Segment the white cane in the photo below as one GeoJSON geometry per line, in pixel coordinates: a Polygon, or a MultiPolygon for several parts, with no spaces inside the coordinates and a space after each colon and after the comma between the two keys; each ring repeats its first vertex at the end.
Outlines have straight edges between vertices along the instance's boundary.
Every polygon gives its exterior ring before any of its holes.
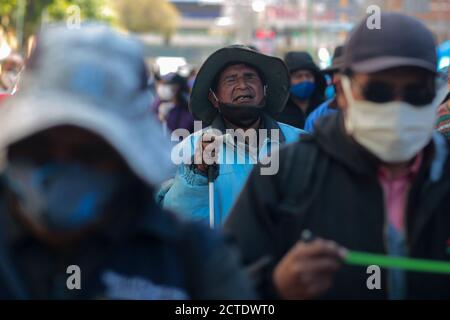
{"type": "MultiPolygon", "coordinates": [[[[216,226],[215,216],[214,197],[214,184],[215,176],[217,168],[217,164],[212,164],[208,165],[207,173],[208,177],[208,182],[209,196],[208,194],[209,202],[209,212],[210,228],[214,229],[216,226]]],[[[215,158],[215,150],[213,150],[211,156],[215,158]]],[[[215,136],[214,140],[218,138],[220,136],[215,136]]],[[[202,138],[203,140],[203,135],[202,138]]]]}
{"type": "Polygon", "coordinates": [[[165,119],[162,123],[163,136],[164,134],[165,138],[168,134],[167,122],[165,119]]]}
{"type": "Polygon", "coordinates": [[[213,230],[215,227],[215,220],[214,199],[214,167],[209,165],[208,170],[208,177],[209,197],[209,210],[210,226],[213,230]]]}

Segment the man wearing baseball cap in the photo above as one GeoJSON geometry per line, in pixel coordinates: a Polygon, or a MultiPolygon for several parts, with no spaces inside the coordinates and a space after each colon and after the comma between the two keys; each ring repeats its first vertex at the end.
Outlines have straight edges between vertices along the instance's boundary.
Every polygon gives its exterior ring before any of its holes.
{"type": "Polygon", "coordinates": [[[261,292],[266,296],[293,299],[333,298],[348,299],[450,299],[450,277],[437,273],[387,268],[374,275],[368,265],[377,264],[365,262],[358,266],[351,264],[354,251],[398,257],[450,261],[448,250],[450,231],[450,216],[447,203],[450,196],[450,162],[448,158],[448,145],[443,136],[433,131],[437,107],[447,92],[436,73],[436,51],[432,34],[423,24],[414,18],[395,13],[381,13],[381,29],[367,29],[365,18],[348,37],[344,52],[344,73],[337,90],[342,90],[346,100],[342,112],[316,126],[315,136],[308,137],[280,151],[280,171],[276,177],[259,176],[256,169],[251,175],[231,214],[226,227],[234,237],[242,251],[245,264],[267,261],[259,270],[261,292]],[[300,240],[301,234],[306,241],[300,240]]]}

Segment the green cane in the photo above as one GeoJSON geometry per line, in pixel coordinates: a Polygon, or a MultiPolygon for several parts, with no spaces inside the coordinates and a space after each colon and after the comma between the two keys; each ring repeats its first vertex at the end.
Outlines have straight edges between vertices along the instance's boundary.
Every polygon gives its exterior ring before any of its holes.
{"type": "Polygon", "coordinates": [[[354,251],[349,251],[344,262],[350,265],[356,265],[363,266],[376,265],[385,268],[391,268],[417,272],[437,273],[450,274],[450,263],[441,261],[434,260],[418,259],[401,257],[397,257],[354,251]]]}

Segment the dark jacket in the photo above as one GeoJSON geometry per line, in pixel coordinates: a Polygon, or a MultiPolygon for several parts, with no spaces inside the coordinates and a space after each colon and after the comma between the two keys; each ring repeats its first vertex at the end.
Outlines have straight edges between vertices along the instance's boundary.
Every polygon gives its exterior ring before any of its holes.
{"type": "MultiPolygon", "coordinates": [[[[226,228],[232,235],[241,249],[245,264],[251,264],[265,256],[270,256],[273,261],[265,268],[259,269],[261,293],[266,297],[274,297],[271,275],[276,264],[299,239],[302,230],[309,229],[317,236],[333,240],[351,250],[386,254],[386,245],[384,236],[385,218],[383,192],[377,177],[377,161],[345,134],[341,114],[334,114],[322,118],[313,136],[305,136],[297,143],[286,147],[280,151],[280,165],[278,174],[273,176],[259,176],[259,168],[254,169],[226,224],[226,228]]],[[[450,233],[450,212],[448,206],[450,195],[450,163],[447,152],[448,146],[443,137],[437,134],[429,145],[424,150],[424,158],[418,173],[412,184],[408,197],[406,217],[406,240],[409,257],[450,261],[447,249],[450,233]]],[[[333,286],[322,298],[382,299],[387,297],[386,270],[382,269],[382,290],[369,290],[366,285],[368,275],[365,267],[344,266],[337,274],[333,286]]],[[[406,272],[406,297],[412,299],[431,298],[450,299],[450,277],[446,275],[406,272]]]]}
{"type": "Polygon", "coordinates": [[[162,211],[153,202],[141,208],[143,214],[136,216],[128,203],[129,210],[121,210],[122,219],[118,219],[73,247],[62,250],[56,250],[38,241],[33,237],[7,213],[3,201],[0,213],[0,261],[0,299],[26,298],[41,299],[241,299],[254,298],[253,292],[242,269],[238,267],[237,258],[234,251],[227,247],[218,235],[201,226],[178,221],[172,214],[162,211]],[[66,282],[70,275],[66,271],[69,265],[79,265],[81,272],[81,290],[67,290],[66,282]]]}

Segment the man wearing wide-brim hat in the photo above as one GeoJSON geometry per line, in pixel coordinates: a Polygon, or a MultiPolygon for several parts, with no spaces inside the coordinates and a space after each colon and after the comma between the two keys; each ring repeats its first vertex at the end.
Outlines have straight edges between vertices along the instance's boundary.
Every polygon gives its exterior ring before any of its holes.
{"type": "Polygon", "coordinates": [[[289,95],[289,78],[287,69],[282,60],[255,51],[247,47],[234,45],[220,49],[212,54],[205,62],[199,71],[191,95],[190,108],[195,118],[201,121],[204,128],[185,138],[177,147],[178,152],[172,152],[178,155],[181,150],[183,158],[191,161],[185,161],[180,165],[172,185],[166,193],[160,192],[163,206],[174,210],[184,215],[207,223],[209,216],[208,181],[208,173],[207,158],[212,155],[205,153],[208,143],[204,141],[215,139],[216,151],[214,161],[218,163],[213,174],[215,179],[214,186],[214,220],[218,224],[224,221],[235,199],[239,193],[253,165],[281,144],[291,142],[297,139],[302,130],[275,121],[271,116],[281,112],[289,95]],[[254,132],[258,138],[246,140],[229,133],[231,129],[241,129],[241,137],[254,132]],[[236,161],[235,156],[240,157],[242,161],[236,161]]]}
{"type": "MultiPolygon", "coordinates": [[[[346,104],[338,105],[343,112],[319,120],[312,138],[304,138],[280,151],[280,165],[277,179],[251,174],[226,223],[225,227],[240,249],[244,264],[261,266],[263,261],[269,261],[264,267],[254,268],[260,280],[258,288],[261,295],[266,298],[307,299],[450,299],[450,277],[429,266],[443,265],[448,273],[449,254],[447,249],[450,232],[450,218],[447,200],[450,199],[450,166],[448,145],[443,136],[434,131],[437,108],[448,92],[447,84],[436,72],[436,46],[432,32],[420,21],[413,17],[398,13],[381,12],[380,17],[381,29],[367,28],[368,16],[361,20],[349,35],[344,47],[344,66],[339,84],[346,104]],[[383,255],[378,261],[367,261],[358,265],[354,264],[355,251],[383,255]],[[429,268],[421,270],[412,259],[425,259],[429,268]],[[383,271],[368,268],[384,263],[383,271]],[[395,264],[400,257],[405,264],[395,264]],[[439,260],[437,264],[428,260],[439,260]]],[[[362,254],[365,258],[375,256],[362,254]]]]}

